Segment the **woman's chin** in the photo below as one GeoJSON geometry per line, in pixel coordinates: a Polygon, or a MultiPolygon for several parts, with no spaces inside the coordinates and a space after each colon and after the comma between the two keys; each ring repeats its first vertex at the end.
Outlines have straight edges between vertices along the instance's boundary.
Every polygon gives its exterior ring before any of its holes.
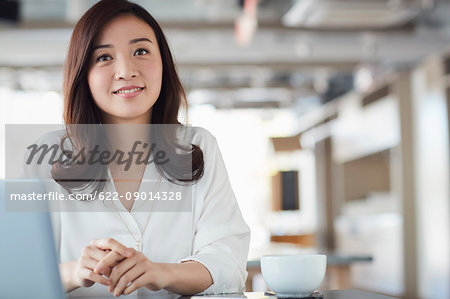
{"type": "Polygon", "coordinates": [[[146,124],[150,123],[150,118],[151,114],[144,112],[121,111],[121,113],[104,115],[103,117],[104,123],[118,124],[123,123],[141,123],[146,124]]]}

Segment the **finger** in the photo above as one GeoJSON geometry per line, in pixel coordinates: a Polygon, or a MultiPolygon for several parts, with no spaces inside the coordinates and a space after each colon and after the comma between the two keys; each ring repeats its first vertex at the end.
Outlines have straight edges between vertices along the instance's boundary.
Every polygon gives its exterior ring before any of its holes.
{"type": "Polygon", "coordinates": [[[118,296],[122,294],[122,293],[125,289],[127,287],[136,279],[140,276],[145,273],[145,269],[141,268],[135,266],[128,271],[124,274],[121,277],[118,282],[113,291],[114,292],[114,296],[118,296]]]}
{"type": "Polygon", "coordinates": [[[80,259],[80,264],[82,268],[86,268],[90,270],[93,270],[97,264],[98,262],[98,261],[94,259],[87,256],[82,256],[80,259]]]}
{"type": "Polygon", "coordinates": [[[82,268],[82,278],[85,279],[102,284],[106,286],[109,286],[111,282],[102,276],[93,272],[92,270],[84,268],[83,270],[82,268]]]}
{"type": "Polygon", "coordinates": [[[94,270],[95,273],[101,273],[106,275],[105,273],[111,268],[119,262],[126,258],[114,251],[109,252],[104,258],[99,261],[95,267],[94,270]]]}
{"type": "Polygon", "coordinates": [[[127,286],[123,292],[124,295],[128,295],[135,291],[136,290],[147,284],[145,275],[141,275],[133,281],[127,286]]]}
{"type": "Polygon", "coordinates": [[[113,291],[116,285],[119,280],[124,274],[125,273],[135,266],[137,262],[135,258],[129,258],[122,261],[117,265],[114,267],[109,278],[111,282],[110,289],[111,293],[113,291]]]}
{"type": "Polygon", "coordinates": [[[94,246],[90,247],[88,252],[89,256],[90,257],[98,261],[102,260],[110,251],[106,251],[98,248],[94,246]]]}
{"type": "Polygon", "coordinates": [[[100,273],[99,274],[104,276],[109,279],[109,277],[111,274],[112,266],[110,267],[108,267],[105,269],[100,273]]]}
{"type": "MultiPolygon", "coordinates": [[[[107,254],[108,253],[94,246],[87,246],[82,249],[80,258],[88,258],[93,259],[97,262],[98,262],[104,258],[107,254]]],[[[95,266],[94,265],[91,269],[93,270],[95,266]]]]}
{"type": "Polygon", "coordinates": [[[91,248],[89,252],[86,253],[88,254],[83,254],[80,259],[82,267],[90,269],[94,271],[95,273],[104,275],[105,276],[109,277],[109,276],[111,272],[111,268],[117,264],[117,262],[112,264],[108,267],[104,267],[100,270],[96,269],[97,266],[100,261],[106,257],[108,253],[107,252],[97,248],[91,248]]]}
{"type": "Polygon", "coordinates": [[[133,251],[117,241],[115,239],[111,238],[106,238],[108,239],[97,239],[92,241],[92,245],[93,245],[103,250],[109,250],[118,252],[120,254],[125,257],[130,257],[133,255],[133,251]]]}
{"type": "Polygon", "coordinates": [[[125,259],[112,268],[110,277],[108,278],[111,280],[110,291],[112,292],[117,283],[122,276],[133,267],[137,264],[136,263],[135,259],[125,259]]]}

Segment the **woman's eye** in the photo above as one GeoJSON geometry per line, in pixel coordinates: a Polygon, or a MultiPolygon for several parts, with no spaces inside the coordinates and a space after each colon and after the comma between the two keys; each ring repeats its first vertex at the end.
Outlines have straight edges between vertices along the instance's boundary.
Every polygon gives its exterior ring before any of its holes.
{"type": "Polygon", "coordinates": [[[149,53],[149,51],[145,49],[139,49],[137,50],[136,50],[134,54],[135,56],[144,55],[148,53],[149,53]]]}
{"type": "Polygon", "coordinates": [[[107,55],[100,55],[100,56],[96,58],[97,63],[98,62],[101,62],[108,61],[112,59],[111,56],[107,55]]]}

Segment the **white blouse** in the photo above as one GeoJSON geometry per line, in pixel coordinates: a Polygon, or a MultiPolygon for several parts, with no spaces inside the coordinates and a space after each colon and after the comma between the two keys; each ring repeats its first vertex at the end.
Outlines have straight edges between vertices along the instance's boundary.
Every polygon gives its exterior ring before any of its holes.
{"type": "MultiPolygon", "coordinates": [[[[161,179],[166,191],[171,185],[174,190],[184,189],[187,194],[192,194],[192,202],[188,202],[191,206],[181,212],[148,212],[148,207],[136,205],[129,213],[118,200],[114,202],[115,206],[100,200],[88,203],[84,202],[75,202],[80,205],[90,205],[95,212],[52,212],[54,236],[61,263],[79,259],[82,248],[88,245],[93,239],[106,238],[113,238],[128,247],[136,247],[135,238],[140,237],[148,218],[148,224],[143,235],[143,254],[153,262],[177,263],[190,260],[199,262],[208,269],[214,282],[204,293],[229,293],[243,291],[247,275],[246,266],[250,237],[250,230],[243,218],[231,187],[224,163],[215,138],[205,129],[193,128],[192,143],[202,148],[205,168],[203,177],[195,184],[189,187],[180,187],[161,179]]],[[[95,284],[89,288],[78,288],[67,295],[71,296],[88,296],[111,295],[103,285],[95,284]]],[[[154,164],[148,164],[144,172],[143,181],[155,182],[160,177],[154,164]]],[[[54,144],[60,133],[46,135],[40,142],[54,144]]],[[[155,183],[141,184],[140,192],[154,192],[155,183]]],[[[168,293],[165,290],[154,292],[142,287],[136,293],[145,295],[168,293]]],[[[105,191],[115,192],[111,177],[105,187],[105,191]]],[[[26,172],[35,174],[37,169],[28,169],[26,172]]],[[[42,174],[42,168],[37,171],[42,174]]],[[[62,189],[58,184],[57,188],[62,189]]]]}

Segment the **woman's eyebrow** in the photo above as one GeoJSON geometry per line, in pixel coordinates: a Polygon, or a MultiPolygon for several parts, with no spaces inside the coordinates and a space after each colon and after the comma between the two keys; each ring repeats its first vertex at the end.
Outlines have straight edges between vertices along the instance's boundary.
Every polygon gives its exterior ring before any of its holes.
{"type": "Polygon", "coordinates": [[[136,38],[138,39],[133,39],[129,41],[129,44],[133,44],[141,41],[147,41],[151,43],[153,43],[150,39],[146,38],[136,38]]]}
{"type": "Polygon", "coordinates": [[[110,48],[114,47],[110,44],[105,44],[103,45],[98,45],[93,47],[93,51],[94,51],[101,48],[110,48]]]}
{"type": "MultiPolygon", "coordinates": [[[[133,39],[129,41],[129,44],[133,44],[142,41],[147,41],[151,43],[153,43],[150,39],[146,38],[136,38],[138,39],[133,39]]],[[[94,51],[101,48],[111,48],[114,46],[110,44],[105,44],[103,45],[97,45],[93,47],[93,51],[94,51]]]]}

